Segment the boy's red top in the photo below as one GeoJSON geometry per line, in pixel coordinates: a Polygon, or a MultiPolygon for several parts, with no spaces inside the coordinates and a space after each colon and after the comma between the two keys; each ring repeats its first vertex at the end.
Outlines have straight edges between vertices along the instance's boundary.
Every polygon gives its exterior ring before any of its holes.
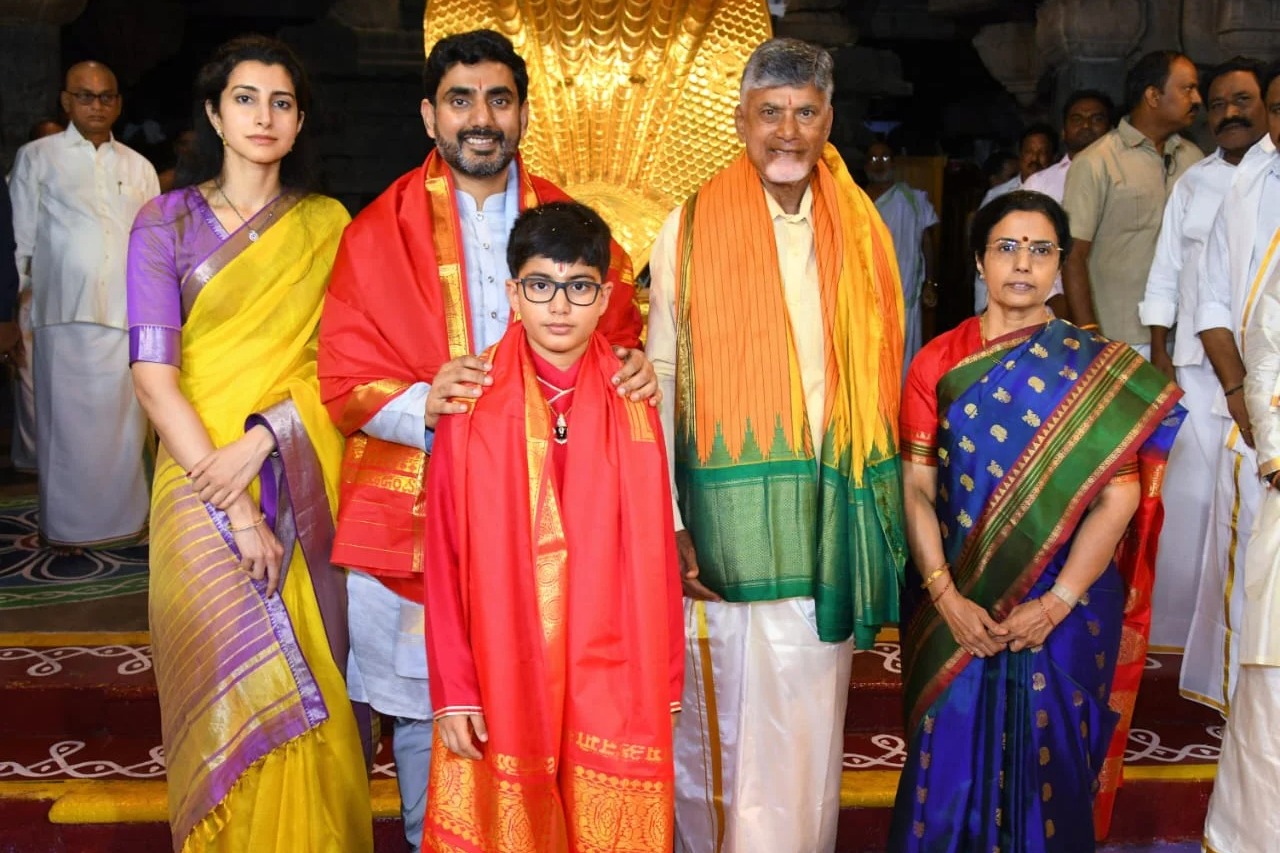
{"type": "Polygon", "coordinates": [[[489,736],[481,762],[460,758],[436,745],[426,833],[464,850],[485,850],[504,824],[527,821],[535,839],[567,838],[571,850],[594,816],[580,804],[604,788],[620,794],[615,807],[650,828],[670,827],[672,769],[670,713],[679,707],[683,678],[683,613],[664,445],[656,409],[618,397],[610,381],[618,363],[604,338],[596,333],[582,359],[574,388],[561,478],[554,475],[554,413],[538,383],[537,370],[522,327],[514,325],[493,353],[493,384],[470,413],[441,420],[427,490],[426,635],[434,714],[483,713],[489,736]]]}
{"type": "MultiPolygon", "coordinates": [[[[320,326],[318,369],[322,396],[333,420],[348,437],[342,472],[333,562],[373,574],[401,595],[420,600],[425,502],[422,488],[429,459],[421,450],[372,438],[360,431],[375,413],[417,381],[432,382],[444,362],[473,352],[463,253],[451,170],[435,151],[422,166],[401,177],[347,227],[334,266],[320,326]]],[[[642,321],[635,304],[630,262],[625,252],[614,243],[608,279],[614,286],[613,297],[598,330],[613,344],[638,347],[642,321]]],[[[528,173],[518,157],[520,209],[569,198],[553,184],[528,173]]]]}

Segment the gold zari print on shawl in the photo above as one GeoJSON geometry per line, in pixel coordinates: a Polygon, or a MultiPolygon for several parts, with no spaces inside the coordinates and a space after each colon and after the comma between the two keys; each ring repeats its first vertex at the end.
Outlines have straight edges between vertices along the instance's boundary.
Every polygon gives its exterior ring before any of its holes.
{"type": "Polygon", "coordinates": [[[616,777],[578,766],[573,768],[570,795],[574,803],[573,820],[574,849],[580,853],[649,853],[670,848],[670,784],[664,782],[616,777]]]}

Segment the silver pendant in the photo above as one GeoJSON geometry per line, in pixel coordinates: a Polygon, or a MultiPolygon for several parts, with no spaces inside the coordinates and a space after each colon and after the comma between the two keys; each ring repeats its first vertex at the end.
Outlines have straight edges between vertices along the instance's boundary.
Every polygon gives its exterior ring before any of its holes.
{"type": "Polygon", "coordinates": [[[554,439],[557,444],[563,445],[567,443],[567,425],[564,414],[560,413],[557,417],[554,427],[554,439]]]}
{"type": "Polygon", "coordinates": [[[248,229],[248,237],[251,242],[256,242],[259,238],[259,233],[252,229],[248,229]]]}

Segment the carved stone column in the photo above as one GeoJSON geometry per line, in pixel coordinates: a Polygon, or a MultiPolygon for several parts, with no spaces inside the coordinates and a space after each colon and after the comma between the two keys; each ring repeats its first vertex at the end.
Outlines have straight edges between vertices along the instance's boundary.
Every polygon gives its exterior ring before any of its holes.
{"type": "Polygon", "coordinates": [[[1014,96],[1021,106],[1028,107],[1035,99],[1037,84],[1044,69],[1044,63],[1036,44],[1034,24],[1020,22],[1008,22],[984,26],[973,39],[973,44],[988,71],[1014,96]]]}
{"type": "Polygon", "coordinates": [[[1036,43],[1046,63],[1057,70],[1055,104],[1060,105],[1072,90],[1083,88],[1099,89],[1112,95],[1119,109],[1123,110],[1123,87],[1128,58],[1140,44],[1148,25],[1148,10],[1143,0],[1048,0],[1037,9],[1036,43]]]}
{"type": "Polygon", "coordinates": [[[1272,0],[1217,0],[1218,13],[1217,26],[1218,40],[1225,58],[1236,55],[1251,56],[1265,61],[1275,58],[1277,48],[1280,44],[1280,4],[1272,0]]]}
{"type": "Polygon", "coordinates": [[[6,172],[19,145],[25,144],[27,131],[35,121],[52,113],[62,86],[59,27],[79,16],[87,0],[0,0],[0,80],[4,80],[3,93],[0,97],[0,160],[6,172]]]}

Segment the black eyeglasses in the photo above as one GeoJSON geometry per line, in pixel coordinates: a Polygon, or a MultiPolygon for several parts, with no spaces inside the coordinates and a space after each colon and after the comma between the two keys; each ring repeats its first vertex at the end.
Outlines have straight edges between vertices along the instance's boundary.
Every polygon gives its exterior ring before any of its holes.
{"type": "Polygon", "coordinates": [[[586,279],[573,279],[566,281],[559,281],[543,276],[528,276],[514,280],[521,286],[526,299],[534,303],[550,303],[559,291],[563,290],[570,304],[583,307],[592,305],[598,297],[602,287],[601,283],[586,279]]]}
{"type": "Polygon", "coordinates": [[[121,95],[117,92],[104,92],[98,93],[87,91],[67,91],[80,106],[89,106],[93,104],[95,100],[105,107],[110,107],[117,103],[121,95]]]}

